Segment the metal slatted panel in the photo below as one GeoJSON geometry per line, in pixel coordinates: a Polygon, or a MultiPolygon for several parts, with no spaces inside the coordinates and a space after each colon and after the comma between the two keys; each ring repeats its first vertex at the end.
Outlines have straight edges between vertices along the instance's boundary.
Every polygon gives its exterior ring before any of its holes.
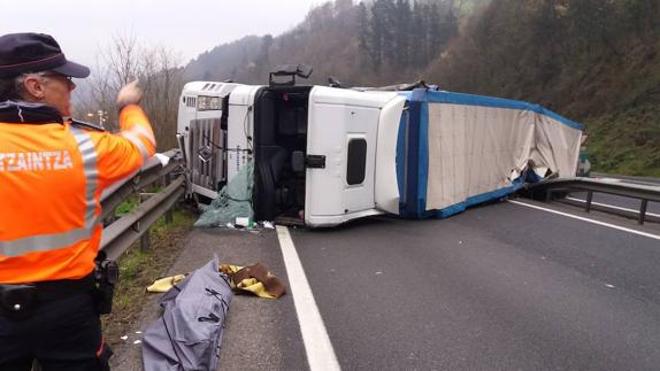
{"type": "Polygon", "coordinates": [[[221,163],[223,154],[216,146],[222,146],[222,136],[219,117],[211,119],[204,119],[192,120],[190,124],[190,141],[192,158],[191,161],[193,166],[192,173],[192,179],[193,183],[208,189],[216,191],[217,185],[222,176],[221,171],[222,168],[221,163]],[[212,152],[212,156],[205,162],[201,160],[199,155],[200,149],[208,148],[212,152]]]}

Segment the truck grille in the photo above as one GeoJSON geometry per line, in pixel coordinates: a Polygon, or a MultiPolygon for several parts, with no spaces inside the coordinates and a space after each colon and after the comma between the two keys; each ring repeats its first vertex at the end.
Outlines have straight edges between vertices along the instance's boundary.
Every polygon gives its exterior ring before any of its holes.
{"type": "Polygon", "coordinates": [[[190,150],[192,167],[192,183],[217,192],[219,182],[223,180],[222,163],[224,154],[222,150],[217,147],[223,147],[223,138],[219,118],[214,118],[210,119],[201,119],[191,120],[190,125],[190,150]]]}

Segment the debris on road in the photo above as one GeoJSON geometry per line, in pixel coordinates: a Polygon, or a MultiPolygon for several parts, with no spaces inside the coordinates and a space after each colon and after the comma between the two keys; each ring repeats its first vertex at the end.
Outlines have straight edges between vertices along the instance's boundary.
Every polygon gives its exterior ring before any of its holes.
{"type": "Polygon", "coordinates": [[[232,287],[242,291],[251,293],[261,298],[276,299],[282,296],[286,291],[285,287],[281,280],[273,274],[261,263],[257,263],[253,265],[244,267],[228,264],[222,264],[220,268],[222,272],[226,273],[230,278],[232,283],[232,287]]]}
{"type": "Polygon", "coordinates": [[[152,293],[164,293],[171,289],[171,288],[185,279],[186,274],[179,274],[173,276],[157,279],[153,284],[146,288],[146,291],[152,293]]]}
{"type": "Polygon", "coordinates": [[[241,222],[247,221],[243,227],[248,227],[253,219],[254,215],[252,204],[253,170],[254,168],[253,162],[250,161],[244,166],[240,170],[229,183],[222,188],[215,199],[207,206],[195,224],[195,227],[214,227],[225,226],[232,228],[239,224],[239,218],[241,222]]]}

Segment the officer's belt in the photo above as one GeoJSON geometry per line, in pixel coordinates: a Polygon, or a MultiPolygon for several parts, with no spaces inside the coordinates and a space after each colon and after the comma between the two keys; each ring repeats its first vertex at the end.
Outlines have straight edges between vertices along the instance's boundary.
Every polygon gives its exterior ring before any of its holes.
{"type": "MultiPolygon", "coordinates": [[[[80,279],[68,280],[58,280],[48,281],[26,284],[28,286],[33,286],[35,290],[36,300],[43,302],[61,299],[92,291],[95,287],[95,281],[93,273],[92,273],[80,279]]],[[[13,285],[8,285],[0,284],[0,290],[1,292],[3,287],[10,287],[13,285]]]]}

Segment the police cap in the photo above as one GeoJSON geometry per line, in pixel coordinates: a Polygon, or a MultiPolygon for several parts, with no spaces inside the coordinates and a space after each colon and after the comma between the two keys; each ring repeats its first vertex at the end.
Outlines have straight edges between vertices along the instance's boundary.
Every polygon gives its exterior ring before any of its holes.
{"type": "Polygon", "coordinates": [[[52,36],[46,34],[34,33],[14,33],[0,36],[0,78],[11,78],[25,73],[45,71],[53,71],[68,76],[76,78],[84,78],[89,76],[90,72],[89,68],[80,64],[67,60],[59,45],[52,36]]]}

